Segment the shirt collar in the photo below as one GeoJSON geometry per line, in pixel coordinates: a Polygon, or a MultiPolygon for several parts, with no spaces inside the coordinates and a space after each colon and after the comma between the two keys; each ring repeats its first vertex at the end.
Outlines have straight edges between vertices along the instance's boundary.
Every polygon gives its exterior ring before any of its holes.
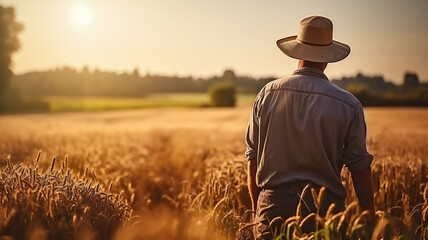
{"type": "Polygon", "coordinates": [[[321,78],[325,80],[329,81],[328,77],[320,70],[315,68],[306,67],[302,67],[294,71],[293,75],[307,75],[321,78]]]}

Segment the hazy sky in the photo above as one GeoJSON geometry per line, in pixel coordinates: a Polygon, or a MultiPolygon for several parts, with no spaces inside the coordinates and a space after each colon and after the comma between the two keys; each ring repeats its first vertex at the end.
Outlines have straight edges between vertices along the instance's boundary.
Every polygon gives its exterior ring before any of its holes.
{"type": "Polygon", "coordinates": [[[283,0],[112,0],[0,0],[0,4],[15,7],[18,21],[24,25],[25,29],[19,36],[23,47],[14,57],[14,70],[16,74],[34,70],[45,70],[67,65],[80,69],[85,64],[91,69],[98,68],[108,70],[129,72],[137,67],[143,75],[146,71],[152,73],[202,76],[219,75],[226,68],[231,68],[238,74],[259,77],[272,75],[277,76],[289,75],[296,67],[296,60],[287,57],[275,46],[276,39],[297,34],[299,23],[302,18],[312,15],[322,15],[330,18],[334,24],[334,39],[351,45],[351,54],[343,61],[328,66],[327,73],[331,78],[354,75],[358,72],[374,75],[384,75],[387,80],[401,82],[406,70],[417,72],[421,80],[428,80],[428,0],[360,0],[356,1],[346,0],[303,1],[283,0]]]}

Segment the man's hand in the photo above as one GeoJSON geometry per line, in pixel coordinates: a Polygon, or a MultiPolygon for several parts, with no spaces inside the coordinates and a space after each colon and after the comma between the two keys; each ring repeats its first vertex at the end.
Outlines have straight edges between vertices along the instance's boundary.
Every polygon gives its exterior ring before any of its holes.
{"type": "Polygon", "coordinates": [[[248,187],[250,196],[252,203],[252,210],[255,211],[256,211],[257,207],[257,201],[261,190],[256,184],[257,161],[256,159],[255,159],[252,159],[248,160],[248,187]]]}

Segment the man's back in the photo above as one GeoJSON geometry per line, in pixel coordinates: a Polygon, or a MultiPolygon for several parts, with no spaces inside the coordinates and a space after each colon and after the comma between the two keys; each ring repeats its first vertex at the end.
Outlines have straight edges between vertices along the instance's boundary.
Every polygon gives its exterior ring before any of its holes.
{"type": "MultiPolygon", "coordinates": [[[[341,61],[349,55],[350,47],[346,44],[333,40],[333,23],[327,18],[320,16],[311,16],[301,20],[298,34],[277,40],[277,45],[283,53],[292,58],[298,59],[298,69],[291,77],[277,80],[266,85],[256,98],[246,133],[248,169],[248,187],[253,209],[256,213],[255,220],[257,224],[255,228],[257,239],[272,239],[282,228],[280,223],[271,224],[271,220],[279,217],[283,220],[295,215],[299,205],[304,202],[304,207],[298,209],[304,217],[313,213],[325,215],[331,203],[335,206],[334,211],[341,211],[346,208],[343,203],[346,193],[341,181],[340,173],[344,164],[350,171],[356,193],[362,208],[369,212],[367,219],[371,222],[374,218],[374,204],[370,165],[374,157],[367,152],[365,140],[366,130],[363,108],[357,99],[349,93],[331,84],[323,73],[329,63],[341,61]],[[314,205],[310,195],[305,194],[308,185],[316,191],[325,185],[326,191],[322,202],[319,207],[314,205]]],[[[306,222],[307,227],[303,226],[305,232],[314,231],[315,224],[306,222]]]]}
{"type": "Polygon", "coordinates": [[[356,169],[370,165],[372,159],[371,155],[367,153],[365,143],[365,125],[362,107],[358,100],[351,94],[331,84],[326,76],[320,70],[312,68],[300,68],[291,77],[279,79],[268,84],[263,88],[257,97],[254,107],[253,115],[247,130],[247,158],[256,154],[258,168],[256,178],[257,185],[263,188],[275,188],[282,184],[302,180],[308,180],[319,185],[324,185],[340,198],[345,199],[346,193],[340,178],[340,172],[344,163],[350,168],[356,169]]]}

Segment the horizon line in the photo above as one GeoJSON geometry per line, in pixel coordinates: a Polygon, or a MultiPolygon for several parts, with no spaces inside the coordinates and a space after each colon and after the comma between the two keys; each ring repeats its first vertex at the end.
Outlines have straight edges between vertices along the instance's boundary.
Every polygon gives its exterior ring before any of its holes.
{"type": "MultiPolygon", "coordinates": [[[[114,70],[106,68],[98,67],[91,67],[87,65],[84,65],[80,67],[76,67],[71,65],[58,65],[60,66],[41,69],[37,69],[22,71],[15,73],[13,70],[12,72],[14,76],[25,75],[25,74],[41,72],[48,72],[62,69],[67,68],[74,70],[79,73],[82,73],[84,68],[88,68],[88,72],[92,74],[97,70],[101,72],[132,75],[133,71],[138,70],[139,75],[140,77],[151,76],[158,76],[171,77],[184,78],[203,79],[217,77],[221,77],[224,72],[230,70],[234,72],[236,76],[241,77],[247,77],[257,79],[270,78],[279,79],[278,75],[274,74],[255,75],[247,74],[241,74],[233,68],[229,67],[224,67],[220,74],[201,74],[201,75],[189,73],[185,74],[173,73],[166,73],[152,72],[148,69],[142,72],[140,67],[135,67],[130,70],[114,70]]],[[[384,74],[367,74],[360,70],[359,69],[356,73],[348,75],[344,74],[339,77],[329,77],[330,81],[335,80],[340,80],[344,78],[352,78],[357,76],[362,75],[366,77],[382,77],[385,82],[390,82],[395,84],[399,84],[404,82],[404,75],[407,73],[415,74],[419,76],[416,71],[405,71],[403,74],[403,78],[398,81],[399,82],[392,80],[384,78],[384,74]]],[[[428,79],[419,79],[419,83],[428,83],[428,79]]],[[[287,77],[287,74],[282,75],[287,77]]]]}

